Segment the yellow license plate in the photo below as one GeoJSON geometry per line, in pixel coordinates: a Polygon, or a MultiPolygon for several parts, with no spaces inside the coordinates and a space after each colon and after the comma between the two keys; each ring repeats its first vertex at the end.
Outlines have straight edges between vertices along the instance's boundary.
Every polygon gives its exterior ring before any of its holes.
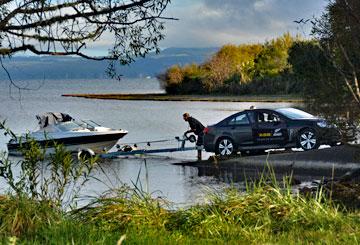
{"type": "Polygon", "coordinates": [[[259,133],[259,137],[271,137],[271,133],[259,133]]]}

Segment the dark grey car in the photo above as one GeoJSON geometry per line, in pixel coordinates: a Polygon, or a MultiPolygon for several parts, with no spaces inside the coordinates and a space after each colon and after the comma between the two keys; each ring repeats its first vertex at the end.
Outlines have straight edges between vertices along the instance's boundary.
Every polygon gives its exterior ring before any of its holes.
{"type": "Polygon", "coordinates": [[[341,139],[341,134],[337,128],[328,124],[324,119],[318,118],[306,112],[293,108],[283,108],[275,110],[261,109],[246,110],[232,115],[214,125],[204,128],[204,147],[206,151],[215,153],[226,156],[239,151],[247,151],[299,147],[305,150],[310,150],[318,148],[320,144],[324,144],[335,145],[340,143],[341,139]]]}

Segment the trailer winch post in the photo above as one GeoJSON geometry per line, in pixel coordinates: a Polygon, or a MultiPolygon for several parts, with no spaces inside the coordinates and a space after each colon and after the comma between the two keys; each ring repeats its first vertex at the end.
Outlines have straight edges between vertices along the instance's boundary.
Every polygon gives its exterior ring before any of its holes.
{"type": "Polygon", "coordinates": [[[197,147],[197,157],[198,161],[201,161],[202,159],[202,149],[199,149],[199,147],[197,147]]]}

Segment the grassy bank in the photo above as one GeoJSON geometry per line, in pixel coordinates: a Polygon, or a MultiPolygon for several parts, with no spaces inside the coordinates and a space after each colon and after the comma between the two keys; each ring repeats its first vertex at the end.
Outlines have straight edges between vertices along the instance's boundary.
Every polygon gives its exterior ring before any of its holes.
{"type": "Polygon", "coordinates": [[[121,100],[134,100],[157,101],[192,101],[215,102],[284,102],[295,103],[304,102],[300,96],[292,95],[258,95],[240,96],[236,96],[228,95],[230,96],[222,95],[178,95],[156,94],[65,94],[61,96],[70,97],[78,97],[90,99],[98,99],[121,100]]]}
{"type": "Polygon", "coordinates": [[[163,200],[156,200],[145,194],[126,188],[120,190],[108,197],[96,200],[92,205],[66,213],[55,209],[45,202],[39,202],[21,197],[5,197],[0,200],[0,233],[2,243],[6,243],[9,239],[17,239],[19,244],[116,244],[122,237],[127,244],[206,244],[273,243],[287,244],[310,243],[335,244],[356,244],[360,238],[360,211],[346,211],[324,197],[320,192],[315,196],[306,198],[299,195],[293,195],[288,189],[270,185],[261,184],[253,187],[245,194],[230,188],[226,193],[213,195],[208,204],[194,206],[189,208],[175,211],[163,200]]]}
{"type": "MultiPolygon", "coordinates": [[[[0,177],[12,191],[0,197],[0,244],[122,244],[194,244],[246,244],[250,243],[263,244],[268,243],[287,244],[310,243],[337,244],[357,244],[360,238],[360,212],[355,204],[353,209],[346,210],[339,201],[334,201],[335,195],[330,194],[322,189],[302,195],[293,193],[290,184],[279,184],[276,180],[273,171],[253,183],[248,182],[246,194],[232,187],[217,193],[211,193],[201,204],[182,209],[177,209],[163,198],[155,198],[136,187],[132,188],[125,186],[108,192],[99,197],[90,200],[88,205],[80,208],[76,206],[81,190],[89,179],[98,179],[92,169],[101,167],[101,163],[96,163],[96,158],[75,160],[62,145],[57,145],[49,159],[45,160],[45,153],[36,142],[32,141],[23,149],[24,159],[14,163],[4,155],[0,160],[0,177]]],[[[346,197],[358,203],[360,191],[346,197]]],[[[284,183],[291,183],[290,179],[284,183]]]]}

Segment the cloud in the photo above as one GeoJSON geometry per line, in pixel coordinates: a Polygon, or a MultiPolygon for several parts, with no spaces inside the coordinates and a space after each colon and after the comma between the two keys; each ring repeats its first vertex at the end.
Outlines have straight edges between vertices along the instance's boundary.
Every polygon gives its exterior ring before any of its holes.
{"type": "Polygon", "coordinates": [[[326,0],[238,0],[198,0],[194,1],[186,0],[176,0],[168,9],[166,13],[168,16],[177,17],[181,20],[167,23],[166,39],[162,44],[163,46],[192,47],[219,46],[228,43],[262,42],[280,35],[288,31],[293,34],[303,34],[309,32],[311,26],[300,27],[292,21],[304,18],[311,18],[314,16],[319,16],[323,10],[327,2],[326,0]]]}
{"type": "Polygon", "coordinates": [[[256,0],[254,4],[254,10],[260,12],[272,10],[272,9],[274,5],[274,0],[256,0]]]}

